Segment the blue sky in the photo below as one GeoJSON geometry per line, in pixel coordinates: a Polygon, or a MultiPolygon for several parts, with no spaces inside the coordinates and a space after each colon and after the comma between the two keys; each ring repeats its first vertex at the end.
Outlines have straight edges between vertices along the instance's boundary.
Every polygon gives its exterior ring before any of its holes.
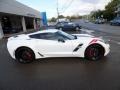
{"type": "MultiPolygon", "coordinates": [[[[59,4],[59,10],[61,14],[66,16],[69,15],[82,15],[89,14],[91,11],[99,9],[104,9],[105,5],[109,3],[108,2],[111,0],[58,0],[59,4]]],[[[26,5],[28,5],[28,6],[33,8],[41,12],[42,12],[46,11],[47,13],[48,18],[55,17],[57,16],[57,12],[56,10],[57,4],[57,0],[16,0],[26,5]]]]}

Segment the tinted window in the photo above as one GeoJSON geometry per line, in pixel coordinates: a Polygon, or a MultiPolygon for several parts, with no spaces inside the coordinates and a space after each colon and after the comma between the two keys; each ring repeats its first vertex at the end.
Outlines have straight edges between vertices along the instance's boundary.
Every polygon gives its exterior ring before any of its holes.
{"type": "Polygon", "coordinates": [[[55,33],[43,33],[31,35],[30,34],[30,38],[40,39],[51,40],[57,40],[61,38],[65,40],[71,40],[75,39],[75,37],[71,35],[61,31],[59,31],[55,33]]]}
{"type": "Polygon", "coordinates": [[[67,22],[58,22],[57,25],[67,25],[69,23],[67,22]]]}
{"type": "Polygon", "coordinates": [[[75,38],[75,37],[69,34],[62,31],[58,31],[57,33],[65,38],[70,40],[74,40],[75,38]]]}
{"type": "Polygon", "coordinates": [[[47,39],[47,40],[55,38],[54,37],[54,33],[42,33],[38,34],[30,35],[31,38],[42,39],[47,39]]]}
{"type": "Polygon", "coordinates": [[[55,32],[57,33],[42,33],[38,34],[30,35],[30,38],[40,39],[51,40],[57,40],[61,38],[65,40],[69,39],[70,41],[70,38],[59,32],[55,32]]]}

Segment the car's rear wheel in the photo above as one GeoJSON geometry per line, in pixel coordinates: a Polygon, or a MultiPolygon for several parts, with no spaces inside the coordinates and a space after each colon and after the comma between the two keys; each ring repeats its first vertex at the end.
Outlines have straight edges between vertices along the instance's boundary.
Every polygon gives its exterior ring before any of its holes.
{"type": "Polygon", "coordinates": [[[86,49],[85,54],[85,58],[89,60],[95,60],[93,61],[101,59],[104,55],[105,51],[103,47],[102,46],[98,44],[93,44],[95,45],[91,45],[86,49]]]}
{"type": "Polygon", "coordinates": [[[80,27],[76,27],[75,29],[76,31],[80,30],[80,27]]]}
{"type": "Polygon", "coordinates": [[[111,22],[110,25],[113,25],[111,22]]]}
{"type": "Polygon", "coordinates": [[[32,61],[35,60],[35,55],[33,51],[31,49],[27,48],[20,48],[16,50],[15,54],[16,58],[20,63],[25,63],[23,64],[28,63],[34,62],[32,61]]]}

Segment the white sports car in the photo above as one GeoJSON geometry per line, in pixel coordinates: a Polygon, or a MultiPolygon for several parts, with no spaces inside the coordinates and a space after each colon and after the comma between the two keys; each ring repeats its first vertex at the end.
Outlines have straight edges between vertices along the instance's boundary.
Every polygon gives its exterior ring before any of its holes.
{"type": "Polygon", "coordinates": [[[110,46],[107,42],[100,38],[97,38],[91,35],[85,34],[75,34],[71,35],[59,30],[53,29],[49,29],[47,30],[39,31],[34,33],[28,34],[24,34],[12,37],[9,38],[7,43],[7,47],[10,54],[12,58],[17,60],[22,63],[29,63],[36,59],[52,57],[81,57],[85,58],[89,60],[98,60],[102,58],[102,57],[107,55],[110,51],[110,46]]]}

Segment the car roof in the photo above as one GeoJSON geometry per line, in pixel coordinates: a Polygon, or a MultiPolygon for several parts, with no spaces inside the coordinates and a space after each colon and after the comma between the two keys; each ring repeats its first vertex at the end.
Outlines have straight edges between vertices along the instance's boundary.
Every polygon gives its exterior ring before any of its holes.
{"type": "Polygon", "coordinates": [[[29,35],[37,34],[42,33],[54,33],[60,31],[56,29],[45,29],[47,30],[43,30],[32,33],[28,34],[29,35]]]}
{"type": "Polygon", "coordinates": [[[67,21],[59,21],[61,22],[57,22],[60,23],[70,23],[67,21]]]}

